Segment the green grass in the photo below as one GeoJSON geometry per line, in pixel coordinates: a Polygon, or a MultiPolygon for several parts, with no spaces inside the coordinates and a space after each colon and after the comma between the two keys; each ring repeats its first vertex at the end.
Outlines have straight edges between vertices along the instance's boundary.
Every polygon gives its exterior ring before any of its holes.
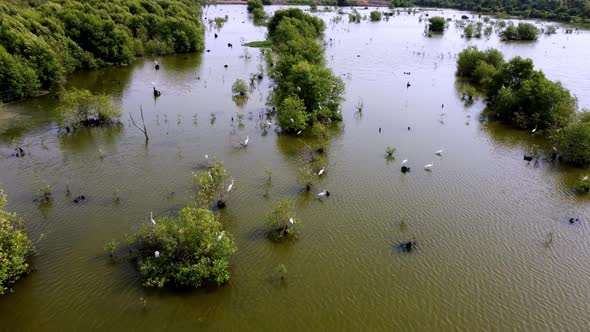
{"type": "Polygon", "coordinates": [[[243,44],[243,46],[259,48],[268,48],[272,47],[272,41],[268,40],[264,40],[266,41],[256,41],[243,44]]]}

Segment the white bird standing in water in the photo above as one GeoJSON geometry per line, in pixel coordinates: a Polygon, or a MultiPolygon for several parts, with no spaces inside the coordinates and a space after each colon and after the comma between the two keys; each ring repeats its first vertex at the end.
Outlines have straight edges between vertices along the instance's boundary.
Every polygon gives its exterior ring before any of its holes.
{"type": "Polygon", "coordinates": [[[430,171],[433,165],[431,164],[426,164],[424,167],[425,170],[430,171]]]}
{"type": "Polygon", "coordinates": [[[208,154],[205,154],[205,158],[208,159],[209,159],[208,154]]]}
{"type": "Polygon", "coordinates": [[[330,194],[325,188],[322,192],[318,193],[317,197],[320,199],[321,199],[330,195],[330,194]]]}
{"type": "Polygon", "coordinates": [[[588,181],[589,177],[590,176],[584,176],[582,180],[583,181],[588,181]]]}
{"type": "Polygon", "coordinates": [[[242,146],[245,147],[248,145],[249,140],[249,136],[247,136],[245,140],[242,142],[241,143],[242,146]]]}
{"type": "Polygon", "coordinates": [[[150,219],[153,225],[156,225],[156,222],[153,218],[153,214],[154,213],[150,212],[150,219]]]}
{"type": "Polygon", "coordinates": [[[442,149],[437,151],[436,150],[435,154],[441,156],[442,156],[443,150],[442,149]]]}
{"type": "Polygon", "coordinates": [[[408,160],[406,159],[404,159],[401,164],[402,166],[408,162],[408,160]]]}
{"type": "Polygon", "coordinates": [[[533,135],[536,131],[537,129],[537,126],[535,126],[535,127],[532,131],[533,135]]]}
{"type": "Polygon", "coordinates": [[[300,129],[297,133],[297,135],[300,135],[302,131],[300,129]]]}
{"type": "Polygon", "coordinates": [[[324,173],[325,169],[323,167],[319,170],[318,175],[319,176],[320,176],[324,173]]]}
{"type": "Polygon", "coordinates": [[[218,237],[217,236],[217,241],[221,241],[222,237],[223,238],[225,231],[222,231],[218,237]]]}
{"type": "Polygon", "coordinates": [[[234,181],[233,178],[230,184],[227,189],[228,194],[232,189],[234,184],[234,181]]]}
{"type": "Polygon", "coordinates": [[[293,218],[289,218],[289,222],[292,226],[294,223],[294,222],[293,218]]]}
{"type": "Polygon", "coordinates": [[[157,259],[160,255],[160,252],[156,250],[154,253],[154,255],[157,259]]]}

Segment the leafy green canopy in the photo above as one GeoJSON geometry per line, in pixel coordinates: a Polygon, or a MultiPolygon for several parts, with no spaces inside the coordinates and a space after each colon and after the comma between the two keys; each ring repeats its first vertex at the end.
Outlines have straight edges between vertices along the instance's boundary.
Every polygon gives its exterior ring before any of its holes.
{"type": "Polygon", "coordinates": [[[477,87],[486,95],[488,102],[486,113],[507,123],[522,128],[550,128],[554,129],[564,127],[571,123],[574,118],[577,108],[577,99],[559,82],[549,81],[541,71],[534,70],[532,60],[516,57],[506,62],[499,51],[492,49],[485,51],[481,51],[475,48],[468,48],[460,53],[457,62],[457,75],[466,79],[477,87]]]}
{"type": "Polygon", "coordinates": [[[0,296],[9,291],[12,284],[18,280],[22,274],[28,271],[29,265],[26,259],[28,254],[33,248],[31,242],[23,230],[23,222],[13,213],[9,213],[4,210],[6,202],[6,195],[0,189],[0,296]]]}
{"type": "Polygon", "coordinates": [[[166,216],[157,218],[155,225],[145,225],[134,237],[135,247],[133,255],[137,260],[137,264],[139,271],[143,277],[145,286],[156,287],[163,287],[167,286],[196,288],[212,284],[223,285],[229,278],[229,258],[237,249],[229,233],[223,232],[221,223],[217,221],[210,210],[191,207],[184,207],[179,213],[177,217],[170,217],[166,216]]]}
{"type": "Polygon", "coordinates": [[[303,130],[317,122],[325,122],[335,120],[341,120],[339,109],[345,87],[341,79],[334,75],[332,71],[325,66],[324,52],[317,40],[322,34],[325,28],[324,22],[319,18],[311,16],[296,8],[284,10],[278,10],[268,23],[269,36],[273,43],[278,59],[272,73],[276,86],[273,92],[273,103],[277,106],[278,120],[282,129],[289,132],[295,132],[303,130]]]}
{"type": "Polygon", "coordinates": [[[86,90],[70,89],[63,92],[60,96],[60,105],[58,109],[58,117],[57,122],[59,127],[68,131],[73,131],[83,127],[92,127],[110,125],[118,122],[121,115],[121,111],[113,102],[109,96],[105,95],[93,95],[90,91],[86,90]]]}
{"type": "Polygon", "coordinates": [[[27,97],[40,88],[50,88],[62,81],[65,75],[79,69],[91,69],[108,65],[125,65],[131,63],[135,57],[150,54],[165,54],[197,51],[203,49],[203,29],[200,21],[201,5],[200,0],[113,0],[109,1],[89,0],[55,0],[41,3],[35,2],[16,4],[0,3],[0,101],[8,101],[27,97]]]}
{"type": "Polygon", "coordinates": [[[443,17],[437,16],[429,19],[429,25],[428,27],[430,31],[437,32],[443,32],[445,29],[446,21],[443,17]]]}
{"type": "Polygon", "coordinates": [[[539,29],[535,25],[528,23],[519,23],[518,26],[514,26],[514,24],[510,24],[505,30],[500,33],[502,39],[507,40],[525,40],[532,41],[537,39],[540,33],[539,29]]]}
{"type": "MultiPolygon", "coordinates": [[[[578,114],[576,121],[570,125],[567,126],[554,134],[553,139],[558,150],[564,161],[577,166],[586,167],[590,167],[590,112],[583,112],[578,114]]],[[[589,180],[583,180],[577,185],[586,188],[590,185],[589,180]]]]}

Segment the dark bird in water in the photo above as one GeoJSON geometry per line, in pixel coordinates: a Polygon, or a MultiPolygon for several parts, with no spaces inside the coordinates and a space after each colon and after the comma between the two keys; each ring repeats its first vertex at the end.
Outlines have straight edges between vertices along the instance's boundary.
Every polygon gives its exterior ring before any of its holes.
{"type": "Polygon", "coordinates": [[[379,133],[381,133],[381,129],[382,130],[380,126],[379,131],[379,133]]]}
{"type": "Polygon", "coordinates": [[[533,160],[533,156],[530,156],[524,155],[524,160],[528,161],[532,161],[533,160]]]}
{"type": "Polygon", "coordinates": [[[416,242],[414,238],[411,240],[406,242],[402,242],[398,247],[400,251],[405,252],[410,252],[415,248],[416,244],[416,242]]]}
{"type": "Polygon", "coordinates": [[[217,33],[214,33],[214,38],[218,38],[218,37],[217,33]]]}
{"type": "Polygon", "coordinates": [[[573,224],[580,221],[579,220],[578,218],[573,219],[575,218],[570,218],[569,221],[570,224],[573,224]]]}
{"type": "Polygon", "coordinates": [[[228,68],[228,65],[226,64],[225,63],[224,68],[228,68]]]}
{"type": "Polygon", "coordinates": [[[74,203],[80,203],[86,199],[87,198],[83,195],[81,195],[79,196],[74,199],[74,203]]]}
{"type": "Polygon", "coordinates": [[[411,85],[409,81],[407,84],[407,88],[409,88],[411,85]]]}
{"type": "Polygon", "coordinates": [[[408,125],[407,130],[410,131],[411,129],[410,125],[409,127],[408,125]]]}

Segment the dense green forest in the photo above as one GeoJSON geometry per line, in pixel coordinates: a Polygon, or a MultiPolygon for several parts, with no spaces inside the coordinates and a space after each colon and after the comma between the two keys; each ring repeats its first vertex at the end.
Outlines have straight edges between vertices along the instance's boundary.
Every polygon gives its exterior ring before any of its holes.
{"type": "Polygon", "coordinates": [[[193,52],[203,49],[203,29],[201,23],[201,0],[82,0],[14,1],[0,3],[0,101],[9,101],[29,97],[38,90],[48,89],[60,83],[66,75],[76,70],[96,68],[109,65],[126,65],[132,62],[136,56],[193,52]]]}
{"type": "Polygon", "coordinates": [[[580,22],[590,22],[590,0],[538,0],[534,1],[528,0],[392,0],[391,4],[395,7],[406,7],[414,5],[418,6],[448,8],[454,8],[485,13],[503,13],[511,15],[534,18],[541,18],[579,23],[580,22]]]}

